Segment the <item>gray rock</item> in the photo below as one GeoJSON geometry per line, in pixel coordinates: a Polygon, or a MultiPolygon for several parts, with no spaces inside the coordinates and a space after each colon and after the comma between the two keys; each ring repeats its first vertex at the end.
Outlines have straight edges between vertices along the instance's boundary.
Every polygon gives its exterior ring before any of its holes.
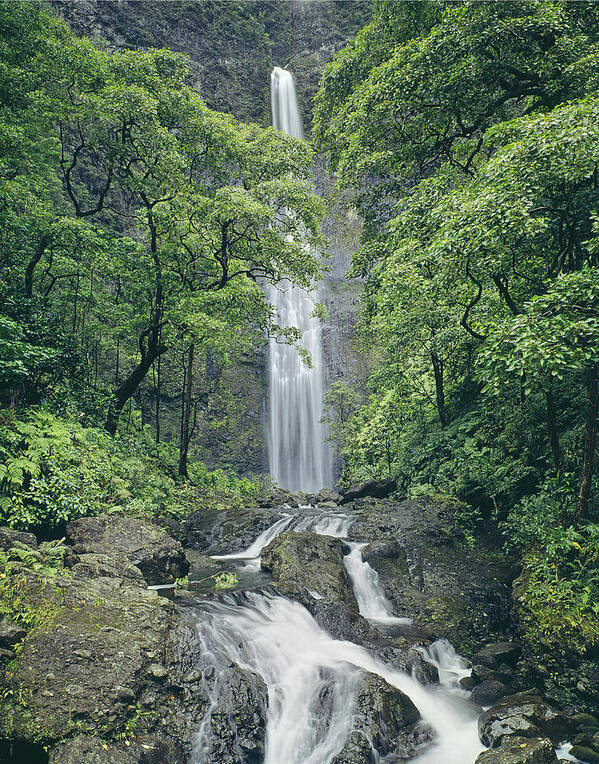
{"type": "Polygon", "coordinates": [[[567,719],[555,711],[539,697],[520,694],[506,697],[483,713],[478,722],[479,737],[485,746],[498,747],[506,737],[515,736],[530,738],[549,737],[553,743],[558,744],[567,730],[569,725],[567,719]]]}
{"type": "Polygon", "coordinates": [[[276,522],[281,517],[271,504],[266,508],[251,508],[231,509],[226,511],[212,510],[202,510],[191,514],[184,523],[182,529],[183,544],[194,548],[206,555],[235,553],[245,549],[264,531],[276,522]]]}
{"type": "Polygon", "coordinates": [[[366,559],[377,572],[385,593],[397,613],[407,613],[414,618],[415,627],[439,637],[446,637],[460,653],[470,655],[493,637],[502,638],[510,626],[511,596],[510,560],[487,547],[486,542],[478,541],[474,548],[467,544],[463,536],[456,528],[454,505],[426,497],[420,497],[402,501],[378,500],[373,506],[354,509],[351,539],[371,545],[365,548],[366,559]]]}
{"type": "Polygon", "coordinates": [[[80,518],[70,523],[67,528],[67,537],[77,555],[100,554],[125,558],[139,568],[148,584],[158,584],[171,583],[187,574],[189,566],[181,544],[170,537],[160,528],[148,522],[124,515],[101,515],[96,517],[80,518]]]}
{"type": "Polygon", "coordinates": [[[214,676],[214,683],[210,692],[211,697],[216,698],[215,705],[211,707],[209,722],[211,750],[202,750],[202,763],[207,764],[257,764],[264,760],[265,733],[267,708],[267,689],[260,677],[234,666],[221,668],[214,676]]]}
{"type": "Polygon", "coordinates": [[[112,554],[104,554],[91,553],[78,555],[78,561],[71,567],[72,575],[83,578],[94,578],[103,577],[128,579],[139,585],[145,585],[145,580],[140,569],[125,557],[112,554]]]}
{"type": "Polygon", "coordinates": [[[475,764],[548,764],[558,761],[551,741],[546,738],[536,738],[510,737],[498,748],[481,753],[476,760],[475,764]]]}
{"type": "Polygon", "coordinates": [[[0,648],[10,650],[26,636],[26,630],[14,623],[9,618],[4,618],[0,620],[0,648]]]}
{"type": "Polygon", "coordinates": [[[515,666],[521,652],[521,648],[518,645],[511,642],[500,642],[487,645],[473,657],[473,663],[482,665],[492,669],[496,669],[502,664],[506,664],[511,667],[515,666]]]}
{"type": "Polygon", "coordinates": [[[478,681],[475,677],[471,676],[466,676],[459,680],[459,683],[462,688],[468,691],[472,690],[478,685],[478,681]]]}
{"type": "Polygon", "coordinates": [[[341,502],[345,504],[360,498],[367,496],[377,498],[385,498],[395,491],[397,487],[397,482],[390,477],[385,479],[371,480],[366,482],[354,485],[347,489],[343,492],[341,502]]]}
{"type": "Polygon", "coordinates": [[[492,680],[496,678],[496,674],[494,670],[487,667],[479,664],[475,664],[472,668],[472,676],[479,682],[487,681],[492,680]]]}
{"type": "Polygon", "coordinates": [[[420,715],[412,702],[404,693],[388,684],[381,678],[372,674],[367,674],[362,681],[355,707],[353,728],[342,750],[333,760],[333,764],[360,764],[390,755],[402,759],[411,758],[419,750],[432,740],[432,733],[429,727],[420,722],[420,715]]]}
{"type": "Polygon", "coordinates": [[[509,694],[510,690],[507,686],[500,682],[495,680],[485,680],[476,686],[472,692],[470,698],[473,703],[482,706],[489,706],[498,701],[502,698],[509,694]]]}
{"type": "Polygon", "coordinates": [[[338,505],[342,498],[340,494],[328,488],[322,488],[315,497],[315,504],[321,504],[327,502],[331,502],[334,506],[338,505]]]}
{"type": "MultiPolygon", "coordinates": [[[[0,740],[12,740],[24,745],[41,744],[50,748],[67,739],[79,736],[113,739],[130,734],[152,736],[162,745],[163,756],[141,761],[178,762],[178,757],[167,752],[183,748],[187,754],[209,703],[199,678],[185,685],[185,692],[177,691],[197,661],[200,649],[197,631],[191,621],[172,603],[140,584],[121,578],[86,578],[64,575],[48,580],[34,572],[18,574],[19,595],[28,611],[42,615],[40,623],[26,635],[10,672],[0,682],[0,740]],[[163,678],[155,678],[154,664],[169,675],[163,678]],[[15,702],[19,697],[27,697],[26,705],[15,702]]],[[[102,756],[96,741],[82,740],[78,742],[87,753],[83,757],[78,748],[59,750],[52,761],[96,761],[92,755],[102,756]]],[[[128,761],[118,747],[113,752],[115,762],[128,761]]]]}
{"type": "Polygon", "coordinates": [[[262,568],[271,572],[278,589],[291,596],[301,595],[316,586],[324,600],[347,603],[357,610],[353,589],[343,562],[344,546],[340,540],[310,532],[302,532],[286,531],[270,543],[262,552],[262,568]]]}
{"type": "Polygon", "coordinates": [[[363,551],[362,556],[365,561],[371,563],[377,560],[384,559],[395,559],[399,557],[405,558],[401,545],[395,541],[385,541],[381,542],[374,542],[368,545],[363,551]]]}
{"type": "Polygon", "coordinates": [[[599,752],[588,746],[577,745],[573,745],[570,752],[573,756],[587,764],[597,764],[599,761],[599,752]]]}
{"type": "Polygon", "coordinates": [[[154,739],[150,737],[145,737],[124,742],[111,742],[92,736],[82,735],[77,736],[59,745],[52,750],[48,760],[50,764],[165,764],[185,764],[186,759],[182,751],[173,743],[154,739]]]}
{"type": "Polygon", "coordinates": [[[35,548],[38,546],[37,540],[34,534],[17,530],[2,526],[4,527],[0,527],[0,549],[6,550],[12,548],[15,544],[19,544],[35,548]]]}

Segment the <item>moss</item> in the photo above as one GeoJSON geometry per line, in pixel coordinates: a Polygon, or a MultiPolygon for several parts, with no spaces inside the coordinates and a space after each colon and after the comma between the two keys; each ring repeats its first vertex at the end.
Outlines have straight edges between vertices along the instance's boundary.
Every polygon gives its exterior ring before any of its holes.
{"type": "Polygon", "coordinates": [[[56,739],[49,729],[43,726],[28,706],[22,693],[14,693],[5,687],[0,694],[0,738],[11,740],[27,741],[33,743],[40,743],[44,744],[56,741],[56,739]]]}

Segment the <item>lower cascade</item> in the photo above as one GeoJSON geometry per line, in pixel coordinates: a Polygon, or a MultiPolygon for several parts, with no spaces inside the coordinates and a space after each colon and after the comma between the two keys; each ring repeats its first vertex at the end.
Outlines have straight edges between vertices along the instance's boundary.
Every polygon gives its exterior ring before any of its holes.
{"type": "MultiPolygon", "coordinates": [[[[198,601],[193,609],[201,645],[201,671],[209,680],[206,687],[212,701],[194,741],[193,764],[212,764],[216,761],[212,749],[212,714],[216,712],[223,688],[219,684],[223,670],[233,665],[259,676],[267,690],[266,732],[264,750],[256,760],[268,764],[336,764],[346,759],[337,759],[352,732],[360,712],[357,705],[360,689],[365,677],[374,675],[405,694],[417,708],[422,720],[416,725],[414,744],[408,756],[424,764],[462,764],[473,762],[483,748],[477,735],[476,709],[466,701],[464,693],[457,681],[470,671],[448,642],[441,640],[420,651],[425,659],[439,670],[439,684],[424,687],[415,677],[386,663],[361,645],[331,637],[302,604],[279,595],[274,589],[262,587],[198,601]]],[[[324,516],[308,512],[289,512],[260,534],[248,548],[236,554],[214,556],[245,568],[251,562],[258,570],[261,550],[285,530],[300,533],[307,530],[334,538],[346,538],[353,522],[346,515],[331,513],[324,516]]],[[[346,542],[349,551],[344,560],[361,613],[373,623],[407,625],[411,619],[394,617],[374,571],[362,558],[363,543],[346,542]]],[[[377,762],[406,760],[381,756],[373,745],[372,760],[377,762]]]]}

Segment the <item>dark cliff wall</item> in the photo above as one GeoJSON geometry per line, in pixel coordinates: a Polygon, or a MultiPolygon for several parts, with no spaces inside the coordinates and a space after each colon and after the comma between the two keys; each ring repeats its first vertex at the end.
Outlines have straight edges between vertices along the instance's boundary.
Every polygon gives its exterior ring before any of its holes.
{"type": "Polygon", "coordinates": [[[68,21],[77,34],[106,39],[114,48],[165,47],[187,54],[190,58],[193,84],[202,94],[210,107],[232,113],[242,120],[269,124],[269,73],[274,65],[287,66],[298,74],[298,84],[306,125],[310,122],[312,102],[324,64],[369,20],[372,4],[370,0],[50,0],[55,11],[68,21]]]}

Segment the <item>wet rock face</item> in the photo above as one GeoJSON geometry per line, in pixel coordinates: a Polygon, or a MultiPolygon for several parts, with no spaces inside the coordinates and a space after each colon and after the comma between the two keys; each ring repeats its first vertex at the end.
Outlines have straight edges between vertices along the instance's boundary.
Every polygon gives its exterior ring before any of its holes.
{"type": "Polygon", "coordinates": [[[326,601],[344,602],[357,610],[357,605],[349,578],[343,563],[344,544],[337,539],[308,532],[286,531],[270,543],[262,552],[262,568],[272,573],[277,587],[283,592],[291,596],[301,595],[307,590],[313,590],[326,601]]]}
{"type": "Polygon", "coordinates": [[[101,515],[96,517],[80,518],[70,523],[67,528],[67,537],[77,555],[104,555],[124,558],[138,567],[148,584],[161,584],[170,583],[187,574],[189,567],[182,546],[159,528],[151,523],[124,515],[101,515]]]}
{"type": "Polygon", "coordinates": [[[408,696],[390,685],[381,678],[372,674],[366,674],[362,682],[356,702],[354,727],[340,753],[335,758],[332,764],[360,764],[374,760],[373,748],[379,757],[394,755],[403,760],[410,758],[432,738],[432,732],[427,726],[420,723],[420,714],[408,696]]]}
{"type": "Polygon", "coordinates": [[[479,735],[483,744],[494,748],[499,747],[508,737],[536,738],[547,737],[555,744],[559,743],[567,733],[569,726],[569,722],[565,717],[554,710],[540,698],[532,695],[519,694],[506,697],[498,703],[483,713],[478,722],[479,735]]]}
{"type": "Polygon", "coordinates": [[[267,689],[263,681],[257,676],[233,666],[219,670],[219,676],[215,677],[217,689],[212,688],[212,695],[217,697],[211,711],[209,721],[211,747],[209,751],[202,747],[203,756],[202,761],[206,764],[259,764],[264,761],[267,705],[267,689]]]}
{"type": "Polygon", "coordinates": [[[185,764],[186,760],[182,751],[175,744],[157,740],[150,737],[143,737],[139,740],[123,742],[108,742],[97,737],[84,735],[80,735],[59,745],[50,753],[49,764],[161,764],[165,762],[172,764],[185,764]]]}
{"type": "Polygon", "coordinates": [[[460,653],[470,656],[492,637],[504,639],[510,625],[512,565],[503,555],[485,548],[482,544],[468,545],[464,536],[456,527],[453,506],[425,497],[397,502],[382,499],[362,507],[367,498],[352,502],[356,519],[351,527],[350,538],[369,544],[364,551],[364,557],[377,572],[387,597],[395,606],[396,613],[409,613],[414,619],[415,626],[437,636],[448,638],[460,653]]]}
{"type": "Polygon", "coordinates": [[[270,508],[251,508],[233,509],[225,511],[212,510],[208,511],[201,510],[190,515],[183,525],[182,530],[183,542],[186,546],[190,546],[207,555],[216,554],[234,554],[247,548],[263,532],[277,521],[280,517],[276,509],[270,508]]]}
{"type": "Polygon", "coordinates": [[[510,737],[499,748],[481,753],[477,758],[475,764],[548,764],[558,761],[553,747],[548,738],[537,738],[529,739],[521,737],[510,737]]]}

